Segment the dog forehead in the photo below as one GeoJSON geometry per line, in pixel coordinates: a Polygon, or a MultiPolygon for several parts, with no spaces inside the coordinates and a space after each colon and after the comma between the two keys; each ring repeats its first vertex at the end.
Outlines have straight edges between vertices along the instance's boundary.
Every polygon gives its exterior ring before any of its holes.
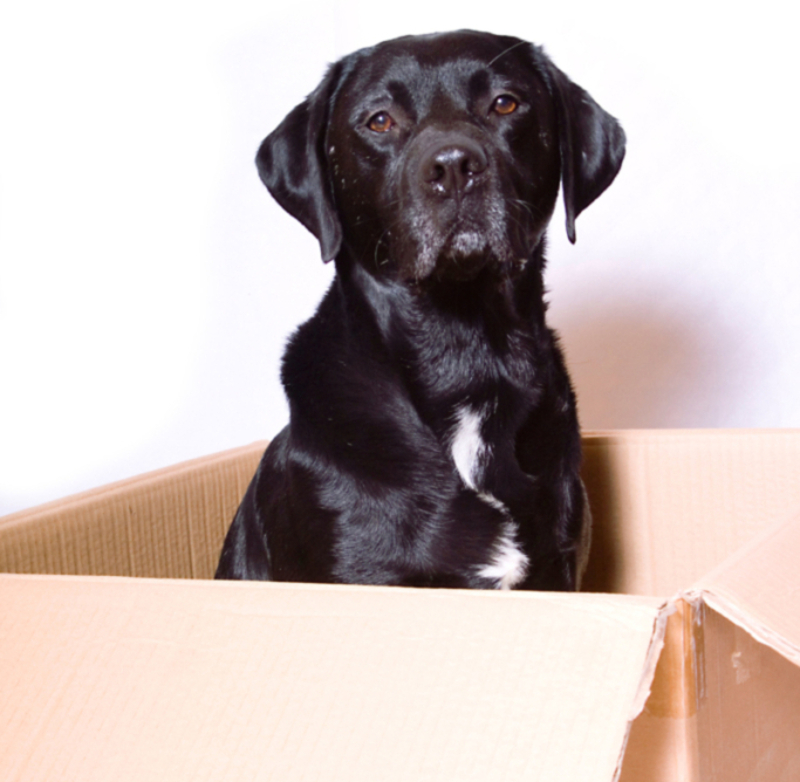
{"type": "Polygon", "coordinates": [[[514,50],[531,46],[526,41],[516,38],[468,30],[461,30],[452,32],[413,36],[406,36],[382,42],[363,52],[379,59],[408,56],[415,58],[422,65],[435,66],[455,60],[466,60],[475,59],[484,64],[498,62],[514,50]]]}
{"type": "Polygon", "coordinates": [[[371,97],[393,99],[402,94],[413,94],[415,103],[421,106],[429,103],[443,93],[453,97],[466,99],[498,87],[510,87],[510,82],[527,82],[540,76],[531,44],[518,39],[468,31],[405,37],[384,42],[353,54],[339,93],[339,100],[352,105],[371,97]]]}

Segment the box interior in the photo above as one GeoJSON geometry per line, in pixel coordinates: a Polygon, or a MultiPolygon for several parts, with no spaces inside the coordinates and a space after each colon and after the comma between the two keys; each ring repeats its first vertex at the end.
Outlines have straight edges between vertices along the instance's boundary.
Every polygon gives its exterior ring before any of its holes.
{"type": "MultiPolygon", "coordinates": [[[[594,518],[592,549],[583,591],[670,597],[714,568],[755,536],[800,507],[800,431],[657,430],[653,431],[591,432],[584,435],[584,477],[594,518]]],[[[225,533],[267,443],[259,443],[174,466],[0,519],[0,572],[176,578],[212,578],[225,533]]]]}

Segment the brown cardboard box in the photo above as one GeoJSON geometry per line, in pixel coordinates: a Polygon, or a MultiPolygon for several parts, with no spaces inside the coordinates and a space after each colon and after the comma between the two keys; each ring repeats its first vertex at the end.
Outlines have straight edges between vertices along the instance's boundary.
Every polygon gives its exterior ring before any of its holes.
{"type": "Polygon", "coordinates": [[[800,431],[663,431],[586,433],[585,477],[597,524],[585,594],[508,593],[209,581],[225,531],[263,450],[264,443],[201,459],[0,519],[0,625],[0,780],[282,780],[481,780],[672,782],[798,782],[800,773],[800,431]]]}

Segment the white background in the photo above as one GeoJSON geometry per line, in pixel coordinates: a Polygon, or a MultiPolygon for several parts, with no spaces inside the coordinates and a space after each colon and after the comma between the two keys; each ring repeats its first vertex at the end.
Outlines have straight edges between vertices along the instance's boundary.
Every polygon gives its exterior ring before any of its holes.
{"type": "Polygon", "coordinates": [[[628,137],[628,155],[617,182],[577,221],[578,244],[567,244],[560,211],[552,224],[548,274],[552,322],[560,331],[577,390],[583,427],[800,427],[800,234],[799,51],[791,6],[784,1],[678,0],[667,5],[627,0],[474,1],[449,4],[410,0],[391,4],[345,0],[307,2],[148,0],[132,3],[31,1],[4,4],[0,16],[0,514],[178,461],[274,436],[288,415],[278,380],[279,359],[288,333],[310,315],[332,277],[310,235],[269,200],[252,163],[259,141],[317,83],[327,63],[356,48],[402,34],[470,27],[522,37],[544,45],[556,63],[622,122],[628,137]]]}

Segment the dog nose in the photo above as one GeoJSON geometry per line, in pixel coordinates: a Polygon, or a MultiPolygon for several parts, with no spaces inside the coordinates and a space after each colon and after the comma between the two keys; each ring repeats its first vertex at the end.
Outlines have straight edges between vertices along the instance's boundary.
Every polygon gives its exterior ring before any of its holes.
{"type": "Polygon", "coordinates": [[[467,139],[456,142],[438,146],[423,159],[421,172],[424,180],[434,191],[446,196],[460,196],[471,188],[488,166],[487,156],[478,144],[467,139]]]}

